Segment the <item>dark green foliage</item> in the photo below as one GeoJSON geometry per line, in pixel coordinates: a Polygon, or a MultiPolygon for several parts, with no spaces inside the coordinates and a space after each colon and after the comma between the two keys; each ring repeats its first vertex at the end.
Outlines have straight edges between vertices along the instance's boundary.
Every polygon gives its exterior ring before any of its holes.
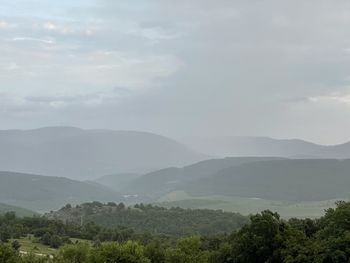
{"type": "Polygon", "coordinates": [[[165,258],[166,248],[167,247],[158,240],[156,240],[154,241],[149,243],[145,248],[145,256],[150,259],[152,263],[160,263],[164,262],[165,258]]]}
{"type": "Polygon", "coordinates": [[[169,263],[204,263],[208,262],[209,255],[209,251],[205,251],[202,247],[202,243],[199,237],[188,237],[179,239],[175,248],[171,248],[167,249],[164,262],[169,263]]]}
{"type": "Polygon", "coordinates": [[[316,237],[320,240],[319,245],[317,249],[320,258],[325,262],[348,262],[350,259],[350,203],[344,202],[337,202],[337,209],[327,209],[325,216],[320,219],[320,225],[321,229],[317,232],[316,237]]]}
{"type": "Polygon", "coordinates": [[[127,263],[150,263],[150,261],[144,254],[144,247],[132,241],[127,241],[129,242],[123,244],[110,242],[102,244],[100,247],[92,249],[90,255],[89,262],[94,263],[110,262],[127,263]]]}
{"type": "Polygon", "coordinates": [[[79,244],[71,245],[66,245],[62,247],[59,251],[59,253],[56,260],[62,263],[83,263],[87,262],[89,255],[89,251],[90,249],[88,244],[86,243],[77,243],[79,244]]]}
{"type": "MultiPolygon", "coordinates": [[[[210,210],[194,210],[178,208],[172,208],[168,209],[161,207],[140,204],[133,207],[127,207],[123,204],[113,205],[97,203],[88,203],[80,205],[74,208],[64,208],[56,212],[46,215],[50,218],[55,218],[67,221],[75,222],[78,224],[83,221],[85,228],[91,228],[88,222],[92,222],[109,227],[113,227],[124,226],[133,229],[138,233],[149,232],[153,234],[161,234],[173,236],[196,235],[202,235],[207,236],[222,233],[228,233],[241,227],[248,222],[248,218],[236,213],[210,210]]],[[[115,236],[114,240],[121,241],[125,241],[132,233],[126,232],[118,232],[119,236],[115,236]]],[[[111,233],[100,233],[99,240],[108,240],[111,233]]],[[[88,231],[93,234],[93,228],[88,231]]]]}
{"type": "Polygon", "coordinates": [[[18,251],[19,250],[21,246],[19,242],[16,240],[14,240],[11,244],[11,246],[14,250],[18,251]]]}
{"type": "Polygon", "coordinates": [[[251,223],[243,227],[234,237],[233,254],[237,256],[234,262],[248,262],[252,263],[265,262],[282,262],[280,259],[281,257],[278,250],[282,245],[286,234],[287,224],[281,220],[278,214],[269,211],[265,211],[260,214],[251,217],[251,223]]]}
{"type": "Polygon", "coordinates": [[[8,242],[8,241],[11,237],[11,229],[6,225],[2,225],[0,228],[0,241],[3,242],[8,242]]]}
{"type": "Polygon", "coordinates": [[[11,248],[12,247],[6,244],[1,244],[0,242],[0,262],[3,263],[16,263],[20,262],[20,258],[18,252],[17,252],[11,248]]]}

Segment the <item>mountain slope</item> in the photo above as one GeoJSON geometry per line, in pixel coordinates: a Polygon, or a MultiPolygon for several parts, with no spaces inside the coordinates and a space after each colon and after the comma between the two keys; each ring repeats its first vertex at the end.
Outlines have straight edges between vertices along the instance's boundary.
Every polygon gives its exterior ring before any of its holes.
{"type": "Polygon", "coordinates": [[[188,193],[195,196],[220,195],[226,195],[275,200],[296,201],[318,201],[342,198],[350,198],[350,160],[330,160],[325,159],[321,160],[276,160],[248,163],[222,170],[209,177],[190,182],[183,189],[188,193]]]}
{"type": "MultiPolygon", "coordinates": [[[[281,140],[265,137],[234,136],[226,136],[224,137],[200,138],[192,138],[185,141],[189,146],[198,151],[216,156],[226,157],[227,156],[269,156],[292,157],[312,157],[319,158],[327,155],[327,149],[330,147],[314,144],[306,141],[295,139],[285,140],[281,140]]],[[[350,146],[349,151],[342,156],[350,156],[350,146]]],[[[337,148],[335,148],[333,153],[336,157],[337,148]]],[[[329,156],[331,157],[331,152],[329,156]]]]}
{"type": "Polygon", "coordinates": [[[47,211],[59,208],[68,203],[74,204],[91,201],[102,201],[106,202],[111,201],[118,201],[122,200],[121,195],[105,187],[95,183],[93,184],[73,180],[61,177],[41,176],[37,175],[6,172],[0,172],[0,202],[12,205],[23,207],[37,211],[47,211]]]}
{"type": "Polygon", "coordinates": [[[203,160],[205,156],[195,153],[176,141],[157,135],[149,133],[132,131],[86,130],[68,127],[52,127],[26,131],[14,130],[0,131],[0,170],[49,175],[54,176],[63,176],[71,178],[90,179],[106,174],[123,173],[143,173],[171,166],[180,166],[203,160]]]}
{"type": "Polygon", "coordinates": [[[141,175],[133,173],[123,173],[119,174],[116,174],[106,175],[98,178],[93,181],[113,189],[114,190],[119,191],[126,187],[132,182],[136,179],[140,177],[141,175]]]}
{"type": "Polygon", "coordinates": [[[129,185],[122,190],[123,193],[128,194],[138,194],[142,200],[152,201],[167,193],[177,190],[182,190],[188,183],[197,179],[202,180],[202,179],[212,175],[223,169],[247,163],[259,161],[280,159],[281,158],[269,157],[230,157],[232,158],[214,159],[204,161],[180,168],[175,168],[173,167],[164,169],[149,173],[140,177],[129,183],[129,185]]]}
{"type": "Polygon", "coordinates": [[[33,211],[23,208],[6,204],[2,203],[0,203],[0,214],[3,214],[9,212],[15,212],[17,217],[18,216],[21,217],[37,215],[37,213],[33,211]]]}
{"type": "Polygon", "coordinates": [[[327,146],[329,147],[324,148],[320,155],[331,158],[350,158],[350,142],[346,143],[332,146],[327,146]]]}
{"type": "Polygon", "coordinates": [[[325,158],[332,159],[350,159],[350,142],[342,144],[325,146],[312,143],[303,140],[293,139],[276,139],[265,137],[233,136],[227,136],[225,137],[201,138],[192,138],[189,140],[185,140],[187,145],[200,152],[209,154],[213,156],[219,156],[223,157],[230,156],[275,156],[291,158],[308,159],[312,158],[315,159],[325,158]]]}

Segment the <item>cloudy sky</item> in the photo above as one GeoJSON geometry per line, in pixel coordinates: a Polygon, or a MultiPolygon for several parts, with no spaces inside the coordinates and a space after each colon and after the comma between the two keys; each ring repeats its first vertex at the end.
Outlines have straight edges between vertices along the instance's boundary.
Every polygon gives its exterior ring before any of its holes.
{"type": "Polygon", "coordinates": [[[197,135],[204,136],[229,135],[260,135],[281,138],[301,138],[326,144],[350,141],[350,2],[346,0],[331,1],[315,0],[253,0],[249,1],[221,0],[138,0],[133,1],[97,0],[64,0],[56,1],[34,0],[0,0],[0,129],[19,128],[32,128],[57,125],[67,125],[85,128],[102,128],[144,130],[178,138],[197,135]]]}

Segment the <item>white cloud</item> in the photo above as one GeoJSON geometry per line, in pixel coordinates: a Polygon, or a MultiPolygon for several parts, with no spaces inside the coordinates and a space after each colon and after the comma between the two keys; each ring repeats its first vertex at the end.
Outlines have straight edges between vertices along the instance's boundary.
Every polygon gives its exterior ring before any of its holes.
{"type": "MultiPolygon", "coordinates": [[[[15,7],[4,5],[4,10],[12,10],[13,16],[0,21],[0,29],[16,24],[11,30],[2,30],[0,40],[0,91],[24,98],[23,108],[47,107],[48,115],[39,122],[45,126],[45,120],[64,119],[72,123],[80,123],[81,115],[72,112],[86,112],[86,107],[94,108],[94,112],[100,116],[90,120],[92,124],[116,123],[137,129],[146,129],[166,133],[171,131],[175,134],[249,134],[253,133],[281,137],[297,137],[312,138],[324,121],[321,115],[333,120],[327,129],[329,135],[332,131],[344,140],[349,134],[336,131],[340,123],[350,128],[344,121],[349,115],[349,78],[350,60],[349,53],[350,35],[346,34],[350,25],[350,2],[344,0],[336,1],[289,1],[271,0],[263,1],[199,0],[177,1],[163,0],[139,1],[135,4],[127,1],[103,1],[55,2],[53,11],[45,1],[33,1],[25,7],[16,2],[15,7]],[[69,108],[73,110],[67,115],[52,114],[69,108]],[[112,91],[116,86],[122,96],[112,91]]],[[[319,140],[326,140],[326,135],[319,135],[319,140]]]]}
{"type": "Polygon", "coordinates": [[[46,44],[50,44],[51,45],[56,43],[55,40],[51,39],[36,38],[30,37],[15,37],[9,40],[11,41],[15,41],[13,42],[22,41],[29,41],[38,42],[46,44]]]}
{"type": "Polygon", "coordinates": [[[349,105],[350,107],[350,94],[329,94],[331,95],[313,97],[309,97],[308,99],[309,101],[314,103],[318,103],[323,104],[321,103],[328,104],[333,103],[338,104],[342,104],[349,105]]]}
{"type": "MultiPolygon", "coordinates": [[[[20,49],[11,47],[1,52],[2,59],[8,60],[2,68],[0,65],[0,80],[3,84],[1,90],[7,92],[17,92],[21,94],[42,96],[58,94],[65,95],[74,95],[107,90],[117,86],[139,91],[143,92],[151,88],[159,87],[159,81],[174,74],[180,69],[182,64],[180,60],[173,56],[165,55],[134,55],[123,52],[107,51],[103,51],[81,52],[75,53],[58,50],[45,49],[37,47],[30,49],[20,49]],[[11,74],[7,74],[10,69],[15,72],[11,74]]],[[[16,41],[32,41],[32,39],[20,38],[16,41]]]]}
{"type": "Polygon", "coordinates": [[[2,20],[0,20],[0,29],[8,29],[10,26],[6,21],[2,20]]]}

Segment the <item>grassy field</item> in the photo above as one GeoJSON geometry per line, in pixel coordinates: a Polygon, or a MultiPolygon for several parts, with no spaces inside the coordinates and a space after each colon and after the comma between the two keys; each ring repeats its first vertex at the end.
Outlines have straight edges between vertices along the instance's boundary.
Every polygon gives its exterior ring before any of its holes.
{"type": "Polygon", "coordinates": [[[20,250],[21,251],[28,253],[38,254],[43,255],[50,255],[54,256],[56,254],[57,250],[44,245],[38,242],[35,237],[29,235],[26,237],[18,239],[13,239],[9,241],[11,242],[17,240],[20,244],[21,245],[20,250]]]}
{"type": "MultiPolygon", "coordinates": [[[[40,243],[34,236],[30,235],[26,237],[18,239],[11,239],[10,242],[12,242],[15,240],[17,240],[20,244],[21,245],[20,250],[23,254],[32,253],[38,255],[46,256],[47,255],[51,256],[55,256],[57,252],[57,249],[51,248],[47,246],[40,243]]],[[[90,244],[91,244],[91,241],[80,239],[75,238],[71,238],[72,243],[81,242],[86,242],[90,244]]]]}
{"type": "Polygon", "coordinates": [[[337,200],[331,200],[312,202],[300,202],[296,203],[290,202],[285,202],[255,198],[248,198],[232,196],[216,196],[192,197],[182,191],[177,191],[167,194],[158,200],[157,204],[166,207],[178,206],[184,208],[198,208],[219,209],[232,212],[238,212],[244,215],[254,214],[267,209],[277,212],[284,218],[290,218],[292,217],[303,218],[307,217],[312,218],[316,218],[322,216],[326,208],[334,207],[337,200]]]}

